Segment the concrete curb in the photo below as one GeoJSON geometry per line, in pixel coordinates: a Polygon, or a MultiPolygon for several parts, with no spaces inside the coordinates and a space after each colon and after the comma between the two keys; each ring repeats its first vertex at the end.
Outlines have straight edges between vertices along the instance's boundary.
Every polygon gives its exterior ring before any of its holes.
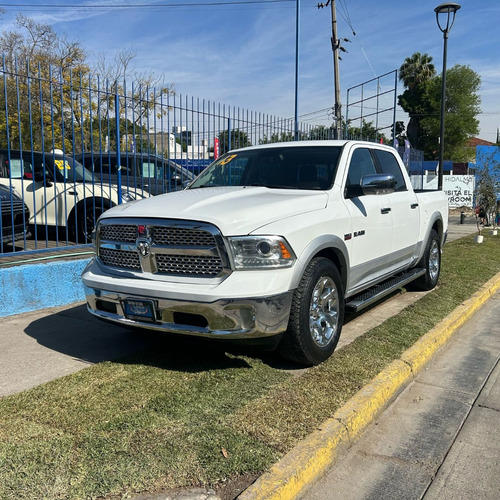
{"type": "Polygon", "coordinates": [[[403,354],[400,359],[394,361],[363,388],[317,430],[307,437],[239,496],[239,500],[295,499],[314,481],[320,478],[326,471],[359,437],[375,419],[415,377],[421,371],[434,355],[472,315],[478,311],[484,304],[500,287],[500,273],[485,284],[469,299],[465,301],[403,354]]]}
{"type": "Polygon", "coordinates": [[[0,269],[0,318],[52,307],[66,305],[74,302],[85,301],[85,295],[80,276],[90,259],[50,261],[35,263],[0,269]]]}

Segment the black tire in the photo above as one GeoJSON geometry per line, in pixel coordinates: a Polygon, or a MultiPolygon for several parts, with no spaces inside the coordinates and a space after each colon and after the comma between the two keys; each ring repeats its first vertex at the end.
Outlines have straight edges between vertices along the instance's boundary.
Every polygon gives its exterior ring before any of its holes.
{"type": "Polygon", "coordinates": [[[76,229],[77,241],[81,244],[90,243],[92,240],[92,232],[98,219],[106,210],[110,208],[110,204],[106,200],[103,204],[97,199],[95,205],[91,202],[87,202],[86,205],[82,205],[78,207],[76,222],[76,229]]]}
{"type": "Polygon", "coordinates": [[[336,267],[329,259],[318,257],[312,260],[307,267],[294,294],[288,327],[279,346],[278,350],[283,357],[298,363],[310,366],[319,364],[329,358],[333,352],[338,342],[342,327],[344,315],[344,293],[340,275],[336,267]]]}
{"type": "Polygon", "coordinates": [[[441,267],[441,252],[439,236],[435,230],[431,230],[426,245],[423,256],[417,267],[421,267],[426,270],[425,274],[413,282],[413,288],[422,291],[428,291],[434,289],[439,279],[441,267]]]}

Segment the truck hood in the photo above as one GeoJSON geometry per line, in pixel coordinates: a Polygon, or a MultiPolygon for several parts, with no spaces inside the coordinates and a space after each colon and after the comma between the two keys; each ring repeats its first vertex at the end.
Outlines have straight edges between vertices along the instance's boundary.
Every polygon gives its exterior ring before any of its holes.
{"type": "Polygon", "coordinates": [[[209,222],[215,225],[226,235],[243,235],[248,234],[270,223],[297,215],[322,209],[326,207],[328,199],[327,193],[323,191],[312,191],[281,189],[272,189],[261,187],[234,186],[193,189],[170,193],[114,207],[104,213],[103,218],[120,217],[155,218],[161,217],[166,218],[209,222]]]}

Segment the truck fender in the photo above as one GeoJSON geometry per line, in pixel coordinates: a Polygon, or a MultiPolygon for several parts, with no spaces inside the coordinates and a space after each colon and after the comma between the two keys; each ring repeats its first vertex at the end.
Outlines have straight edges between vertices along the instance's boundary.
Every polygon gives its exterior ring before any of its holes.
{"type": "Polygon", "coordinates": [[[296,262],[291,282],[291,288],[294,289],[298,287],[301,278],[306,268],[312,259],[319,255],[330,258],[338,268],[345,291],[349,278],[349,273],[350,265],[348,252],[344,241],[335,235],[330,234],[328,235],[321,235],[314,239],[306,246],[296,262]]]}
{"type": "Polygon", "coordinates": [[[434,227],[435,228],[440,240],[440,244],[441,250],[444,243],[445,236],[443,229],[443,221],[442,214],[436,211],[428,218],[428,222],[426,224],[424,237],[418,242],[418,256],[415,262],[418,263],[422,257],[425,250],[425,247],[431,231],[434,227]]]}

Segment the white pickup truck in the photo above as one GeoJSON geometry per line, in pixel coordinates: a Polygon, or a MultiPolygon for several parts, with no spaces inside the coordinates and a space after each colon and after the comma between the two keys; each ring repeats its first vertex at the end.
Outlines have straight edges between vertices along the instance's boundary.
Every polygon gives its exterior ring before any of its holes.
{"type": "Polygon", "coordinates": [[[394,149],[384,145],[355,141],[311,141],[269,144],[230,151],[211,164],[184,190],[114,207],[101,216],[94,234],[95,256],[82,274],[89,311],[101,319],[128,326],[207,337],[273,343],[286,358],[308,365],[319,364],[332,354],[340,336],[345,309],[358,310],[411,281],[420,289],[431,290],[439,279],[442,246],[446,239],[448,219],[447,197],[442,191],[414,192],[403,164],[394,149]]]}

